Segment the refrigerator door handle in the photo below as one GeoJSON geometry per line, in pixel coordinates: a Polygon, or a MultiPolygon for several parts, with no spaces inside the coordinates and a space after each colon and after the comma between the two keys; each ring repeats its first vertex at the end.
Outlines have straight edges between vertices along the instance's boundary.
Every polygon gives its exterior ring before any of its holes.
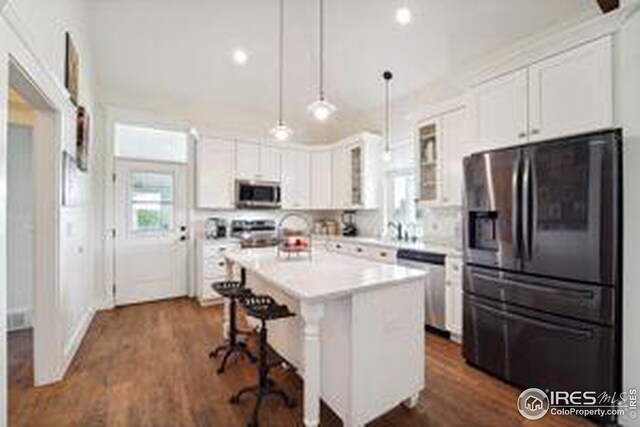
{"type": "Polygon", "coordinates": [[[515,258],[521,258],[522,256],[522,207],[521,201],[522,197],[521,183],[522,175],[522,160],[519,154],[513,168],[512,177],[512,230],[514,253],[515,258]]]}
{"type": "Polygon", "coordinates": [[[523,257],[526,260],[532,260],[532,254],[533,214],[533,196],[532,163],[531,154],[525,154],[524,165],[522,191],[522,225],[523,257]]]}

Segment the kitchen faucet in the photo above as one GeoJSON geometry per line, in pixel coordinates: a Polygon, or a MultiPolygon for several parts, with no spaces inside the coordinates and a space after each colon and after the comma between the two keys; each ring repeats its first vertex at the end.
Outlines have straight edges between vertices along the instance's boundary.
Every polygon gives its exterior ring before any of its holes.
{"type": "Polygon", "coordinates": [[[402,228],[403,230],[402,223],[399,221],[396,222],[390,221],[387,226],[390,230],[391,228],[395,229],[396,235],[396,237],[398,241],[402,241],[403,239],[402,228]]]}

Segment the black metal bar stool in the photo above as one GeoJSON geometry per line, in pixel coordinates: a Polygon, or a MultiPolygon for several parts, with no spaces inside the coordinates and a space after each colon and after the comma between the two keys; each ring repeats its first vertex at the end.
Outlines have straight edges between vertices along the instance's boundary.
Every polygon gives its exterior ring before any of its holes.
{"type": "Polygon", "coordinates": [[[236,281],[221,281],[212,284],[212,289],[225,298],[229,299],[229,323],[228,340],[223,344],[218,347],[209,354],[209,358],[217,358],[220,353],[225,352],[223,359],[217,371],[218,374],[223,373],[230,356],[235,353],[244,354],[253,364],[257,361],[254,355],[249,351],[245,342],[238,339],[238,335],[249,335],[250,333],[238,330],[237,323],[237,301],[244,296],[253,294],[242,282],[236,281]]]}
{"type": "Polygon", "coordinates": [[[243,395],[250,393],[256,395],[256,401],[248,427],[257,427],[259,410],[264,398],[270,395],[274,395],[280,397],[288,407],[294,407],[296,403],[267,376],[272,368],[285,362],[268,344],[267,337],[267,322],[295,316],[286,305],[278,304],[271,296],[250,294],[240,298],[240,303],[244,308],[247,315],[261,321],[259,336],[258,380],[258,384],[250,387],[243,388],[231,398],[230,402],[237,405],[243,395]]]}

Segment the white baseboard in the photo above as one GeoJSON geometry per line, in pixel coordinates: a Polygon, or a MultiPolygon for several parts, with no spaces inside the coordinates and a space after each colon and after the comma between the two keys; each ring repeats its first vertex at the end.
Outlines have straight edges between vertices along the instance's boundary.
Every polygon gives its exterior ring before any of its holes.
{"type": "Polygon", "coordinates": [[[97,311],[96,307],[90,307],[81,320],[68,343],[65,347],[61,368],[57,377],[56,381],[62,380],[66,374],[67,371],[76,354],[97,311]]]}

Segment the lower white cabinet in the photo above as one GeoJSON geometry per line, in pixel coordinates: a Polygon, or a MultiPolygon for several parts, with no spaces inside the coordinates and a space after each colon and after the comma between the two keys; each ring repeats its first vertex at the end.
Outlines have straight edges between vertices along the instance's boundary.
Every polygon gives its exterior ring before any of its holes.
{"type": "Polygon", "coordinates": [[[445,324],[446,328],[451,334],[453,341],[461,342],[463,329],[463,302],[462,273],[462,257],[449,255],[446,257],[445,274],[445,324]]]}
{"type": "Polygon", "coordinates": [[[366,258],[374,261],[392,264],[396,264],[396,254],[397,250],[395,248],[376,245],[347,242],[341,240],[327,241],[327,249],[331,251],[343,254],[366,258]]]}
{"type": "MultiPolygon", "coordinates": [[[[241,244],[235,242],[231,242],[227,240],[201,240],[196,242],[197,248],[196,253],[197,263],[196,261],[197,297],[201,303],[219,302],[220,296],[211,288],[211,284],[215,282],[229,279],[227,265],[224,256],[224,251],[239,249],[241,244]]],[[[238,281],[240,276],[239,271],[233,271],[233,279],[238,281]]]]}

